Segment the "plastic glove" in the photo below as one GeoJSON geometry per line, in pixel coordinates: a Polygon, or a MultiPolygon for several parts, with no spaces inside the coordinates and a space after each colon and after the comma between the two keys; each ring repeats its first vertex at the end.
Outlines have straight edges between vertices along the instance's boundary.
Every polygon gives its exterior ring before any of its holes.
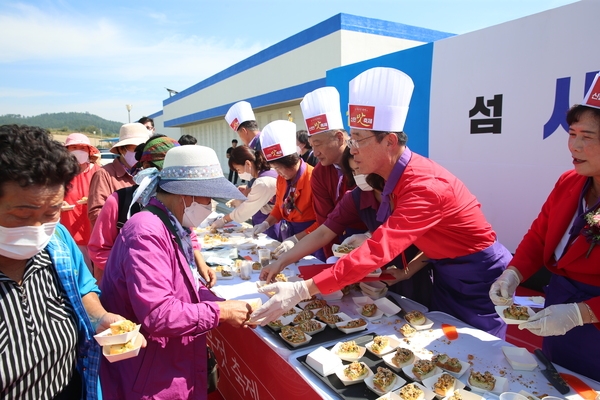
{"type": "Polygon", "coordinates": [[[224,217],[220,217],[211,224],[211,227],[212,229],[216,229],[223,228],[223,227],[226,223],[225,219],[224,217]]]}
{"type": "Polygon", "coordinates": [[[504,306],[511,305],[513,302],[513,296],[517,287],[520,282],[518,275],[513,269],[506,269],[491,286],[489,293],[489,297],[495,305],[504,306]]]}
{"type": "Polygon", "coordinates": [[[344,245],[350,246],[356,248],[363,244],[370,236],[369,234],[364,233],[362,234],[355,234],[345,239],[341,244],[344,245]]]}
{"type": "Polygon", "coordinates": [[[311,297],[305,281],[304,280],[295,282],[278,282],[257,288],[259,293],[266,293],[273,292],[275,293],[270,300],[257,310],[253,312],[250,318],[251,323],[258,323],[263,326],[277,319],[287,311],[303,300],[311,297]]]}
{"type": "Polygon", "coordinates": [[[270,226],[268,222],[267,221],[263,221],[263,222],[259,224],[254,226],[253,231],[253,236],[255,236],[267,230],[270,226]]]}
{"type": "Polygon", "coordinates": [[[520,330],[527,329],[539,336],[554,336],[563,335],[572,328],[583,325],[582,317],[578,306],[575,302],[570,304],[559,304],[550,306],[537,313],[526,322],[522,323],[518,326],[520,330]]]}
{"type": "Polygon", "coordinates": [[[273,255],[278,256],[288,251],[293,248],[296,243],[298,243],[298,240],[295,235],[294,235],[284,240],[275,250],[273,255]]]}
{"type": "Polygon", "coordinates": [[[231,200],[229,200],[226,204],[227,207],[232,208],[236,208],[241,204],[243,203],[243,200],[233,199],[231,200]]]}

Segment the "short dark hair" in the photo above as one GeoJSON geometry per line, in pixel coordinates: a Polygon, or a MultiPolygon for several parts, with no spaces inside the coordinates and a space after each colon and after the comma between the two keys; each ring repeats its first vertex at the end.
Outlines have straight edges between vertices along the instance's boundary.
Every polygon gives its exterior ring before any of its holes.
{"type": "Polygon", "coordinates": [[[239,131],[239,129],[244,128],[251,131],[259,131],[259,128],[257,122],[254,120],[248,120],[250,121],[246,121],[239,125],[237,130],[239,131]]]}
{"type": "Polygon", "coordinates": [[[247,160],[253,163],[257,171],[266,171],[270,169],[270,167],[261,151],[256,151],[252,149],[245,145],[241,145],[243,146],[238,146],[232,149],[228,162],[229,168],[233,170],[234,169],[233,164],[244,165],[247,160]]]}
{"type": "Polygon", "coordinates": [[[365,178],[365,180],[372,188],[381,192],[383,191],[386,181],[385,182],[384,178],[379,175],[374,173],[369,173],[365,178]]]}
{"type": "Polygon", "coordinates": [[[591,113],[594,118],[600,123],[600,109],[592,107],[585,106],[585,105],[576,104],[570,108],[567,113],[566,118],[567,123],[569,126],[579,121],[582,116],[586,113],[591,113]]]}
{"type": "Polygon", "coordinates": [[[300,156],[296,153],[295,153],[288,155],[270,162],[268,163],[271,164],[277,164],[282,166],[286,168],[291,168],[295,166],[301,160],[300,156]]]}
{"type": "Polygon", "coordinates": [[[67,190],[71,181],[80,171],[79,163],[68,151],[64,145],[52,139],[50,133],[44,128],[13,124],[0,126],[0,197],[3,196],[4,183],[15,182],[24,188],[35,185],[44,186],[62,185],[67,190]]]}
{"type": "Polygon", "coordinates": [[[347,186],[350,187],[356,186],[356,183],[354,179],[354,175],[351,166],[350,168],[349,160],[354,158],[354,155],[351,154],[349,147],[346,147],[343,153],[340,166],[343,173],[345,177],[347,182],[347,186]]]}
{"type": "Polygon", "coordinates": [[[398,144],[401,145],[406,145],[407,141],[408,141],[408,137],[406,133],[402,131],[398,132],[382,131],[371,131],[375,136],[378,143],[380,143],[387,134],[395,134],[398,138],[398,144]]]}
{"type": "Polygon", "coordinates": [[[313,148],[312,147],[309,142],[308,139],[309,138],[308,131],[304,130],[299,130],[296,132],[297,140],[297,141],[303,144],[305,144],[304,145],[306,149],[310,150],[313,148]]]}
{"type": "Polygon", "coordinates": [[[154,126],[154,121],[153,119],[149,117],[143,116],[136,122],[143,124],[150,122],[153,128],[155,125],[154,126]]]}
{"type": "Polygon", "coordinates": [[[194,136],[186,134],[180,137],[178,141],[180,145],[195,145],[197,144],[197,140],[194,136]]]}
{"type": "Polygon", "coordinates": [[[235,143],[236,143],[237,145],[238,141],[237,139],[233,139],[231,142],[232,144],[235,143]]]}

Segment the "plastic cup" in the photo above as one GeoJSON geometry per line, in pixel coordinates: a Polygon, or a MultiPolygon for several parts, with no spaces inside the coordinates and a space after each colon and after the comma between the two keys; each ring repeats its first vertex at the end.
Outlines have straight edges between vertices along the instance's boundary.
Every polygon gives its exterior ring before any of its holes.
{"type": "Polygon", "coordinates": [[[240,278],[244,280],[249,280],[251,279],[252,271],[252,261],[244,261],[241,263],[240,270],[240,278]]]}
{"type": "Polygon", "coordinates": [[[258,252],[259,261],[263,267],[267,266],[270,262],[271,258],[271,251],[268,249],[259,249],[258,252]]]}
{"type": "Polygon", "coordinates": [[[519,393],[513,392],[505,392],[499,395],[500,400],[527,400],[527,397],[519,393]]]}

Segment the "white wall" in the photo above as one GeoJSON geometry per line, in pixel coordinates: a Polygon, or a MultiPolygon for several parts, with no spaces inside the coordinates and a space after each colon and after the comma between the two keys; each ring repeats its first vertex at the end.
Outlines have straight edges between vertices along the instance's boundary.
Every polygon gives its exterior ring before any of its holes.
{"type": "Polygon", "coordinates": [[[429,156],[459,177],[478,198],[488,219],[498,234],[500,241],[513,252],[532,222],[560,174],[572,167],[565,129],[559,128],[544,141],[543,127],[553,113],[556,81],[560,78],[571,77],[569,105],[580,102],[583,98],[585,73],[600,70],[598,15],[600,17],[600,1],[584,0],[583,1],[489,28],[435,42],[431,91],[429,156]],[[469,112],[475,104],[475,98],[482,95],[486,101],[497,94],[503,94],[502,134],[470,134],[469,112]]]}

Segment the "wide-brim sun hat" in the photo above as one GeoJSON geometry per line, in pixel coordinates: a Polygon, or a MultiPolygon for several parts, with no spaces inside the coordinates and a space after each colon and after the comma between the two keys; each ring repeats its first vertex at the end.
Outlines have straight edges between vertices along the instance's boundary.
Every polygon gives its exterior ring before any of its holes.
{"type": "Polygon", "coordinates": [[[73,145],[83,145],[87,147],[89,155],[95,154],[100,152],[96,147],[91,145],[89,138],[85,135],[81,133],[71,133],[67,138],[64,145],[67,147],[73,145]]]}
{"type": "Polygon", "coordinates": [[[143,124],[135,122],[137,123],[131,123],[125,124],[121,126],[119,136],[119,140],[116,144],[111,147],[110,152],[114,154],[119,154],[117,148],[128,145],[138,145],[146,142],[149,138],[151,133],[143,124]]]}
{"type": "Polygon", "coordinates": [[[159,187],[171,194],[216,198],[247,200],[245,196],[228,180],[224,177],[222,169],[215,151],[211,148],[203,146],[178,146],[167,151],[163,164],[163,169],[160,173],[159,187]]]}

